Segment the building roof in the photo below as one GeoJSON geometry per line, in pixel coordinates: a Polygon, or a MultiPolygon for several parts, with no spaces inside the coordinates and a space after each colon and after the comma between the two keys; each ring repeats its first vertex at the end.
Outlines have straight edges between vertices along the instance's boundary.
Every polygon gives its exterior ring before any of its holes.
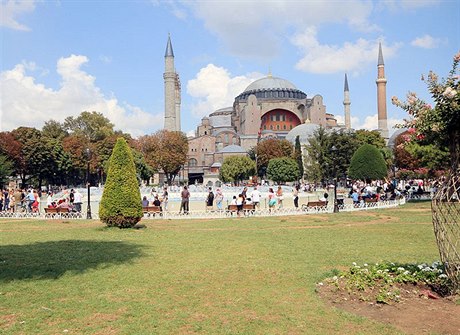
{"type": "Polygon", "coordinates": [[[344,92],[349,92],[349,87],[347,78],[347,74],[345,73],[344,89],[344,92]]]}
{"type": "Polygon", "coordinates": [[[311,138],[316,130],[320,128],[321,127],[317,124],[311,123],[305,123],[295,127],[291,130],[289,132],[286,136],[286,140],[290,141],[292,143],[296,142],[295,141],[297,136],[299,136],[299,141],[303,144],[307,143],[309,138],[311,138]]]}
{"type": "Polygon", "coordinates": [[[398,128],[400,129],[396,129],[392,135],[390,137],[388,141],[387,146],[391,148],[394,148],[396,139],[398,136],[407,131],[407,128],[398,128]]]}
{"type": "Polygon", "coordinates": [[[222,153],[246,153],[246,150],[240,146],[238,145],[229,145],[223,148],[223,149],[218,152],[222,153]]]}
{"type": "Polygon", "coordinates": [[[245,92],[259,90],[282,89],[288,89],[297,90],[297,87],[293,84],[287,80],[269,75],[269,76],[259,79],[250,84],[244,91],[245,92]]]}

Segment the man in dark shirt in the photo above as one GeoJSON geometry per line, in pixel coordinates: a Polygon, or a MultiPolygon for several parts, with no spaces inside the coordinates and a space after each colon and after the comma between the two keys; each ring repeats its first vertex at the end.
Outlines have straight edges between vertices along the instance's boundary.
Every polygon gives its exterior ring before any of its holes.
{"type": "Polygon", "coordinates": [[[181,193],[181,205],[179,213],[183,212],[182,211],[182,209],[185,214],[188,214],[189,210],[189,202],[190,194],[186,185],[185,185],[181,193]]]}

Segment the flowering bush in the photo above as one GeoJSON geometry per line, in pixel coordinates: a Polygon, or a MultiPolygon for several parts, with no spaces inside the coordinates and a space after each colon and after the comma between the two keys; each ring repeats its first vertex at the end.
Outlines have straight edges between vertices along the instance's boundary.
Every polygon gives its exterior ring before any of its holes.
{"type": "Polygon", "coordinates": [[[409,114],[410,118],[404,120],[404,123],[398,126],[402,128],[408,128],[408,135],[406,140],[425,140],[443,145],[449,145],[449,149],[451,154],[452,163],[458,165],[458,155],[460,132],[459,128],[460,120],[460,78],[458,68],[460,61],[460,52],[454,56],[452,69],[449,73],[448,77],[440,80],[434,72],[430,71],[426,79],[422,75],[422,81],[426,82],[429,91],[435,104],[434,107],[422,100],[413,92],[408,92],[406,102],[400,101],[396,96],[392,97],[392,103],[397,106],[403,109],[409,114]]]}
{"type": "MultiPolygon", "coordinates": [[[[354,262],[348,270],[339,273],[334,277],[326,279],[326,283],[331,284],[340,289],[342,288],[351,293],[358,291],[372,291],[376,302],[381,303],[400,302],[400,290],[398,284],[425,284],[429,286],[441,295],[447,295],[450,291],[451,282],[445,272],[444,266],[439,262],[434,262],[431,264],[411,264],[389,263],[364,264],[361,266],[354,262]]],[[[319,283],[320,287],[324,283],[319,283]]]]}

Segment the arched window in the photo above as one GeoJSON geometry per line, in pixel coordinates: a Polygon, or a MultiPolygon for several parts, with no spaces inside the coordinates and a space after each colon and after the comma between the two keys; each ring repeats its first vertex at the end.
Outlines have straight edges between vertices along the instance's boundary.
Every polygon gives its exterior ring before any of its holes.
{"type": "Polygon", "coordinates": [[[191,158],[189,161],[189,166],[193,167],[197,166],[197,160],[195,158],[191,158]]]}

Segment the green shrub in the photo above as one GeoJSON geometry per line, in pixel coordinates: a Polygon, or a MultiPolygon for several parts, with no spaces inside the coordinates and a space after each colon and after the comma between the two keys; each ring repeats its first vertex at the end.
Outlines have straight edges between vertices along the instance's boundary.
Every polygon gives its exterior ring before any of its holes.
{"type": "Polygon", "coordinates": [[[132,153],[124,138],[118,138],[109,161],[109,167],[106,182],[99,209],[99,215],[102,222],[109,226],[115,226],[121,228],[129,228],[134,226],[143,217],[141,198],[137,179],[135,166],[132,153]]]}
{"type": "Polygon", "coordinates": [[[349,176],[354,179],[369,180],[375,180],[382,179],[387,176],[387,167],[385,161],[381,152],[377,148],[372,145],[368,144],[364,144],[356,150],[354,154],[351,159],[349,170],[349,176]]]}
{"type": "Polygon", "coordinates": [[[283,183],[298,180],[300,175],[298,163],[293,159],[286,157],[282,157],[280,158],[275,158],[270,160],[268,165],[267,172],[267,177],[277,183],[283,183]]]}

